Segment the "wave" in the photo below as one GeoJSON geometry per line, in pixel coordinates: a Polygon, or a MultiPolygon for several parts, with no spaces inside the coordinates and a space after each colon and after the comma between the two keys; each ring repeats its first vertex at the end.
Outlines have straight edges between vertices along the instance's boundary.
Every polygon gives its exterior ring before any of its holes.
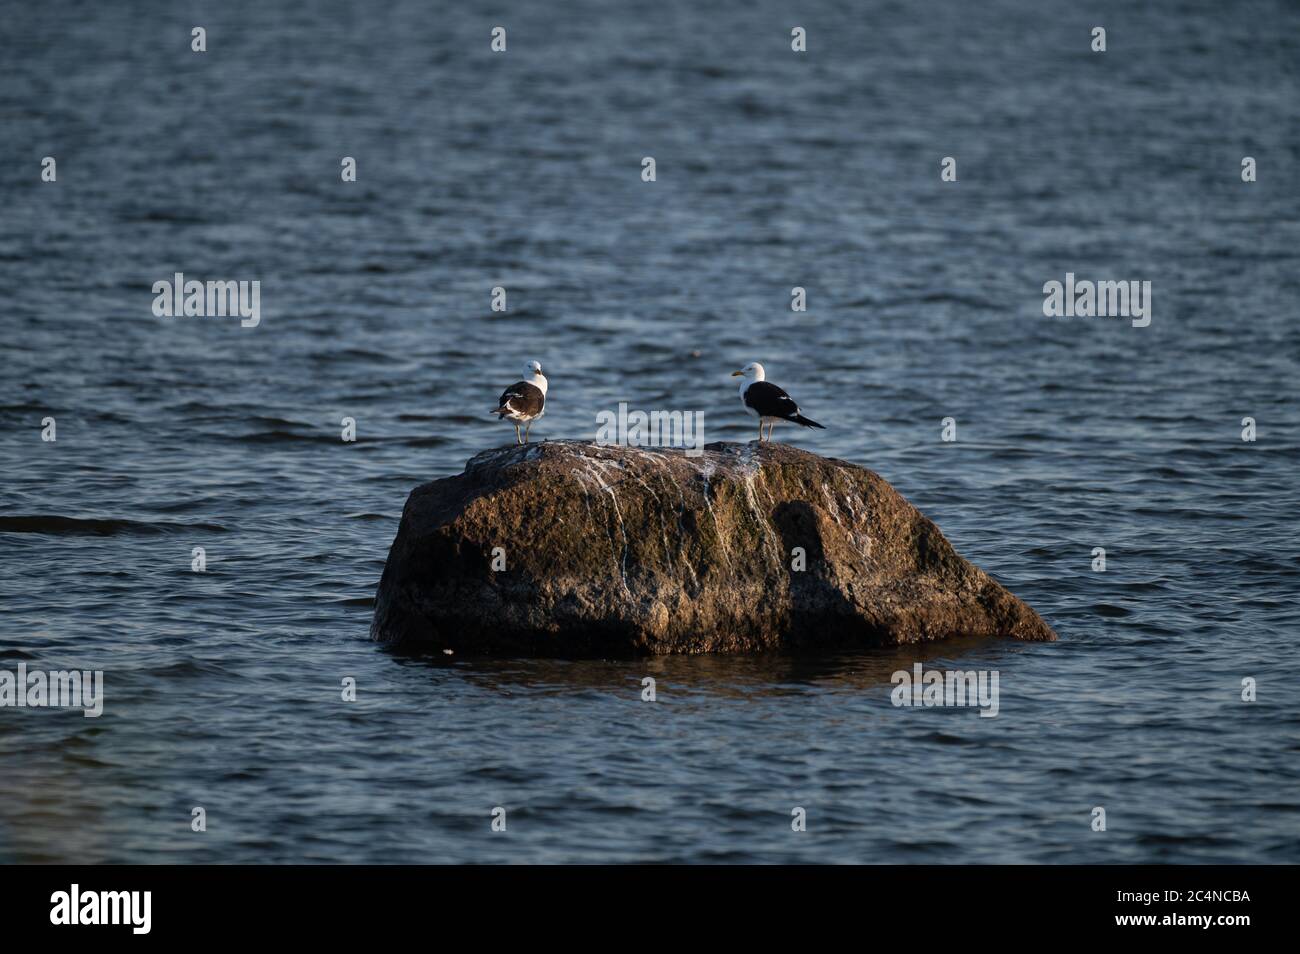
{"type": "Polygon", "coordinates": [[[147,535],[201,531],[226,532],[226,527],[217,524],[201,523],[173,523],[161,521],[136,521],[124,519],[78,518],[59,515],[25,515],[21,516],[0,516],[0,533],[27,533],[61,535],[83,535],[110,536],[128,534],[147,535]]]}

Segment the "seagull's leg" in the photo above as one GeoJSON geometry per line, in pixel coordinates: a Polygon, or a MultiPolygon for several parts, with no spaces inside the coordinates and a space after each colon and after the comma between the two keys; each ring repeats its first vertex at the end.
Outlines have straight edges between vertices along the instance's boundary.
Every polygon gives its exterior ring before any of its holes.
{"type": "Polygon", "coordinates": [[[520,436],[520,430],[519,425],[516,421],[515,425],[516,432],[516,443],[518,444],[522,443],[520,436]]]}
{"type": "Polygon", "coordinates": [[[527,444],[529,439],[529,434],[531,426],[532,421],[530,419],[525,426],[524,437],[524,443],[527,444]]]}
{"type": "Polygon", "coordinates": [[[763,443],[763,422],[761,416],[759,419],[759,443],[763,443]]]}

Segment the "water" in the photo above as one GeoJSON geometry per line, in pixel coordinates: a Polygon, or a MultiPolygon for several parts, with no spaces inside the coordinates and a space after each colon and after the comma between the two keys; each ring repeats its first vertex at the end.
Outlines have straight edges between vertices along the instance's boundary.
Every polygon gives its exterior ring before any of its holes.
{"type": "Polygon", "coordinates": [[[332,4],[41,4],[9,16],[3,45],[0,270],[6,329],[0,384],[0,667],[104,669],[106,713],[0,709],[0,858],[7,861],[208,862],[659,861],[1290,862],[1300,846],[1300,722],[1291,698],[1298,676],[1297,436],[1300,10],[1284,3],[1144,5],[1051,3],[819,5],[796,14],[779,3],[608,5],[503,3],[483,15],[408,0],[385,8],[332,4]],[[708,440],[751,440],[729,371],[756,359],[828,430],[776,436],[877,470],[939,524],[959,550],[1040,610],[1062,637],[1052,646],[988,642],[820,658],[704,658],[598,662],[421,660],[390,655],[366,639],[374,590],[409,489],[514,436],[484,412],[530,357],[548,369],[551,401],[534,438],[593,436],[601,408],[704,409],[708,440]],[[893,708],[888,675],[915,662],[1000,671],[1000,714],[893,708]],[[153,317],[151,284],[178,271],[199,279],[261,280],[261,324],[153,317]],[[1070,271],[1082,278],[1151,280],[1153,323],[1043,317],[1041,285],[1070,271]],[[809,53],[790,53],[790,26],[808,28],[809,53]],[[1108,53],[1087,50],[1094,24],[1108,27],[1108,53]],[[188,50],[194,24],[208,27],[208,53],[188,50]],[[38,181],[43,155],[57,157],[58,183],[38,181]],[[808,313],[788,310],[793,285],[808,288],[808,313]],[[939,182],[941,157],[958,158],[958,182],[939,182]],[[1240,182],[1241,156],[1258,159],[1259,182],[1240,182]],[[496,24],[508,26],[508,54],[488,49],[496,24]],[[357,157],[358,182],[340,182],[340,157],[357,157]],[[658,703],[639,701],[643,676],[658,679],[658,703]],[[488,310],[495,285],[508,289],[507,313],[488,310]],[[1258,679],[1258,703],[1240,701],[1242,678],[1258,679]],[[508,809],[507,833],[489,831],[493,807],[508,809]],[[808,810],[808,832],[790,832],[792,807],[808,810]],[[642,156],[657,158],[657,182],[640,181],[642,156]],[[342,417],[357,419],[358,442],[340,441],[342,417]],[[1240,440],[1242,417],[1258,420],[1259,441],[1240,440]],[[39,439],[44,416],[57,418],[57,443],[39,439]],[[193,807],[207,809],[207,832],[190,832],[193,807]],[[1106,547],[1107,572],[1090,572],[1094,546],[1106,547]],[[1089,830],[1094,806],[1106,808],[1108,831],[1089,830]],[[209,569],[191,573],[191,549],[202,546],[209,569]],[[959,441],[938,440],[950,415],[959,441]]]}

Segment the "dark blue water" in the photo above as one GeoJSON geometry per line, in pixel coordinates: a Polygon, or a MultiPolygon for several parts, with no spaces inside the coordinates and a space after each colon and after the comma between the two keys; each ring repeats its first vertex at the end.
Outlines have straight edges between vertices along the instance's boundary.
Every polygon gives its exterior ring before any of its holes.
{"type": "Polygon", "coordinates": [[[0,390],[0,667],[104,669],[105,714],[0,708],[0,860],[111,862],[775,861],[898,862],[1283,862],[1300,850],[1297,488],[1300,252],[1300,11],[1293,3],[824,3],[495,4],[490,12],[408,3],[45,3],[7,12],[0,49],[0,291],[5,308],[0,390]],[[484,412],[531,357],[548,369],[551,401],[534,438],[593,436],[597,412],[618,406],[705,411],[708,440],[753,439],[727,372],[755,359],[828,429],[776,437],[874,468],[934,519],[961,551],[1035,606],[1062,636],[1051,646],[992,641],[821,658],[681,658],[603,662],[416,660],[389,655],[367,640],[372,597],[408,491],[514,435],[484,412]],[[889,674],[915,662],[1000,672],[1000,715],[891,706],[889,674]],[[179,271],[198,279],[261,281],[261,323],[153,316],[151,285],[179,271]],[[1152,323],[1043,317],[1043,282],[1079,278],[1152,281],[1152,323]],[[208,53],[190,52],[192,26],[208,28],[208,53]],[[1108,28],[1107,53],[1088,50],[1094,25],[1108,28]],[[958,182],[940,182],[942,157],[958,158],[958,182]],[[789,50],[794,25],[808,29],[808,53],[789,50]],[[358,182],[340,181],[341,157],[357,158],[358,182]],[[40,182],[41,157],[57,158],[57,182],[40,182]],[[808,312],[790,312],[794,285],[808,289],[808,312]],[[658,679],[658,702],[639,700],[644,675],[658,679]],[[488,47],[496,24],[508,27],[505,55],[488,47]],[[1241,157],[1257,159],[1258,182],[1241,182],[1241,157]],[[808,810],[808,832],[790,831],[792,807],[808,810]],[[640,181],[642,157],[656,157],[657,182],[640,181]],[[496,285],[507,288],[508,312],[489,310],[496,285]],[[507,831],[489,830],[493,807],[508,809],[507,831]],[[342,417],[357,419],[358,441],[340,440],[342,417]],[[190,831],[193,807],[207,809],[207,832],[190,831]],[[1258,680],[1258,702],[1240,700],[1244,677],[1258,680]],[[942,418],[957,420],[957,442],[940,441],[942,418]],[[358,701],[341,701],[343,678],[357,679],[358,701]],[[1244,416],[1257,419],[1258,441],[1242,442],[1244,416]],[[57,441],[41,441],[42,418],[56,418],[57,441]]]}

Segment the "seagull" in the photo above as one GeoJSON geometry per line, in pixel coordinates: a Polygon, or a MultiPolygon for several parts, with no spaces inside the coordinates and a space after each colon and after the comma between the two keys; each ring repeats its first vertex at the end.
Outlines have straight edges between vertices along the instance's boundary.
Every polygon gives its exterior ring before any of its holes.
{"type": "Polygon", "coordinates": [[[510,386],[502,393],[497,406],[491,413],[497,414],[499,420],[509,418],[516,426],[516,444],[526,444],[531,423],[543,415],[548,385],[547,378],[543,375],[540,363],[534,360],[525,367],[524,379],[510,386]],[[521,423],[526,425],[521,440],[520,429],[521,423]]]}
{"type": "Polygon", "coordinates": [[[748,411],[759,418],[759,442],[763,442],[763,425],[768,424],[767,440],[771,441],[772,430],[777,420],[786,420],[803,426],[824,429],[824,426],[801,415],[800,409],[783,389],[765,381],[765,370],[760,363],[752,362],[743,368],[732,373],[732,377],[739,376],[744,378],[739,392],[742,403],[748,411]]]}

